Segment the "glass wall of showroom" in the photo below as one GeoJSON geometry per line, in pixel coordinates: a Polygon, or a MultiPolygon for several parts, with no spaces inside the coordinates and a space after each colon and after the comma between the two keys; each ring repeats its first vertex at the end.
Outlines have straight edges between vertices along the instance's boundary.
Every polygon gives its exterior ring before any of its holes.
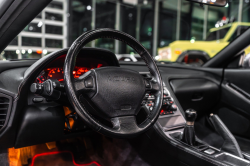
{"type": "MultiPolygon", "coordinates": [[[[13,59],[36,58],[41,58],[51,52],[64,48],[69,47],[76,38],[83,33],[89,30],[99,28],[110,28],[123,31],[131,35],[144,45],[147,50],[155,57],[158,53],[157,49],[167,46],[174,41],[183,40],[205,40],[210,29],[216,27],[218,22],[224,19],[233,20],[237,22],[250,22],[250,5],[249,0],[229,0],[227,6],[222,8],[207,6],[202,7],[198,4],[182,0],[141,0],[139,4],[125,3],[127,1],[103,0],[54,0],[28,25],[24,29],[9,45],[0,55],[0,59],[13,59]]],[[[117,54],[136,54],[133,49],[120,42],[109,39],[99,39],[86,46],[102,48],[110,50],[117,54]]]]}

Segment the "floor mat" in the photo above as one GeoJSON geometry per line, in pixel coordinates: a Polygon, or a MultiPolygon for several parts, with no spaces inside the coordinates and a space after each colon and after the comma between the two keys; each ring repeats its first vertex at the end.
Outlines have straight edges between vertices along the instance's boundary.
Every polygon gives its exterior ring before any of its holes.
{"type": "Polygon", "coordinates": [[[100,166],[100,164],[94,161],[93,161],[89,163],[84,163],[80,164],[75,162],[74,156],[72,152],[68,151],[56,151],[52,152],[48,152],[35,155],[32,159],[31,166],[100,166]]]}
{"type": "MultiPolygon", "coordinates": [[[[95,140],[95,146],[99,146],[96,148],[97,152],[91,155],[92,154],[89,155],[91,160],[96,161],[98,161],[103,166],[149,166],[149,164],[144,161],[138,154],[135,150],[128,142],[127,140],[121,139],[114,139],[106,137],[99,137],[100,141],[95,140]]],[[[99,138],[98,137],[94,137],[97,138],[99,138]]]]}
{"type": "Polygon", "coordinates": [[[134,148],[130,144],[127,140],[121,139],[115,139],[106,137],[97,133],[93,133],[88,136],[72,138],[49,143],[36,145],[17,149],[11,148],[10,147],[9,152],[13,151],[14,152],[9,154],[9,158],[11,162],[13,157],[14,158],[11,166],[149,166],[149,164],[142,159],[134,148]],[[14,157],[10,155],[13,154],[14,157]]]}

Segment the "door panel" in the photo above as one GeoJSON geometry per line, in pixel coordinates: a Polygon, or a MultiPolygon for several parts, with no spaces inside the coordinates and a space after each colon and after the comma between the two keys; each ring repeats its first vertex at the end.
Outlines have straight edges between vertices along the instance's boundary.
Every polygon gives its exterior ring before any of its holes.
{"type": "Polygon", "coordinates": [[[230,83],[234,84],[235,85],[240,88],[246,92],[250,94],[250,69],[226,69],[224,75],[224,81],[230,83]]]}
{"type": "Polygon", "coordinates": [[[250,139],[250,69],[225,69],[224,73],[224,77],[222,85],[221,101],[217,113],[222,120],[233,134],[244,138],[250,139]]]}

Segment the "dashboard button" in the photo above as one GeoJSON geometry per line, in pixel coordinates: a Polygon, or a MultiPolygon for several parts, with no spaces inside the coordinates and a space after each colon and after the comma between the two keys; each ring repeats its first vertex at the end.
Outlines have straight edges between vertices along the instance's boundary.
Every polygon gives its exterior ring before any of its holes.
{"type": "Polygon", "coordinates": [[[39,103],[43,102],[44,98],[33,98],[33,102],[35,103],[39,103]]]}
{"type": "Polygon", "coordinates": [[[205,150],[204,153],[206,153],[210,155],[214,154],[215,152],[215,150],[209,149],[205,150]]]}
{"type": "Polygon", "coordinates": [[[173,104],[174,102],[173,101],[169,101],[169,105],[173,104]]]}
{"type": "Polygon", "coordinates": [[[151,88],[150,82],[147,80],[145,80],[145,87],[147,88],[151,88]]]}
{"type": "Polygon", "coordinates": [[[164,98],[170,101],[173,99],[169,96],[167,96],[164,98]]]}
{"type": "Polygon", "coordinates": [[[176,111],[177,110],[177,106],[174,104],[170,106],[170,111],[176,111]]]}
{"type": "Polygon", "coordinates": [[[162,105],[168,105],[168,101],[164,100],[163,101],[162,105]]]}
{"type": "Polygon", "coordinates": [[[155,96],[154,95],[150,95],[149,98],[150,99],[154,100],[155,98],[155,96]]]}
{"type": "Polygon", "coordinates": [[[93,83],[94,84],[93,78],[91,77],[90,77],[86,79],[85,82],[85,87],[88,88],[93,88],[94,87],[93,83]]]}
{"type": "Polygon", "coordinates": [[[143,100],[142,103],[142,105],[145,105],[147,102],[147,100],[143,100]]]}
{"type": "Polygon", "coordinates": [[[154,103],[148,103],[147,106],[154,106],[154,103]]]}
{"type": "Polygon", "coordinates": [[[43,84],[35,83],[33,83],[30,88],[30,91],[33,93],[37,94],[41,94],[42,93],[44,89],[43,88],[43,84]]]}

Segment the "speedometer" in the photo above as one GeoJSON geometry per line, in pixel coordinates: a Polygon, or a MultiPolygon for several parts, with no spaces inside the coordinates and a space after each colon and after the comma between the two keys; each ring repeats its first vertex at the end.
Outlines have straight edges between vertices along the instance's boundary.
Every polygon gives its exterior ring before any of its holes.
{"type": "Polygon", "coordinates": [[[74,72],[73,70],[73,74],[74,78],[78,78],[83,74],[90,70],[90,68],[84,67],[75,67],[74,72]]]}
{"type": "Polygon", "coordinates": [[[54,68],[50,69],[51,68],[47,69],[48,71],[48,78],[51,79],[56,79],[61,82],[61,81],[65,80],[62,78],[64,78],[63,73],[63,69],[61,68],[54,68]]]}

